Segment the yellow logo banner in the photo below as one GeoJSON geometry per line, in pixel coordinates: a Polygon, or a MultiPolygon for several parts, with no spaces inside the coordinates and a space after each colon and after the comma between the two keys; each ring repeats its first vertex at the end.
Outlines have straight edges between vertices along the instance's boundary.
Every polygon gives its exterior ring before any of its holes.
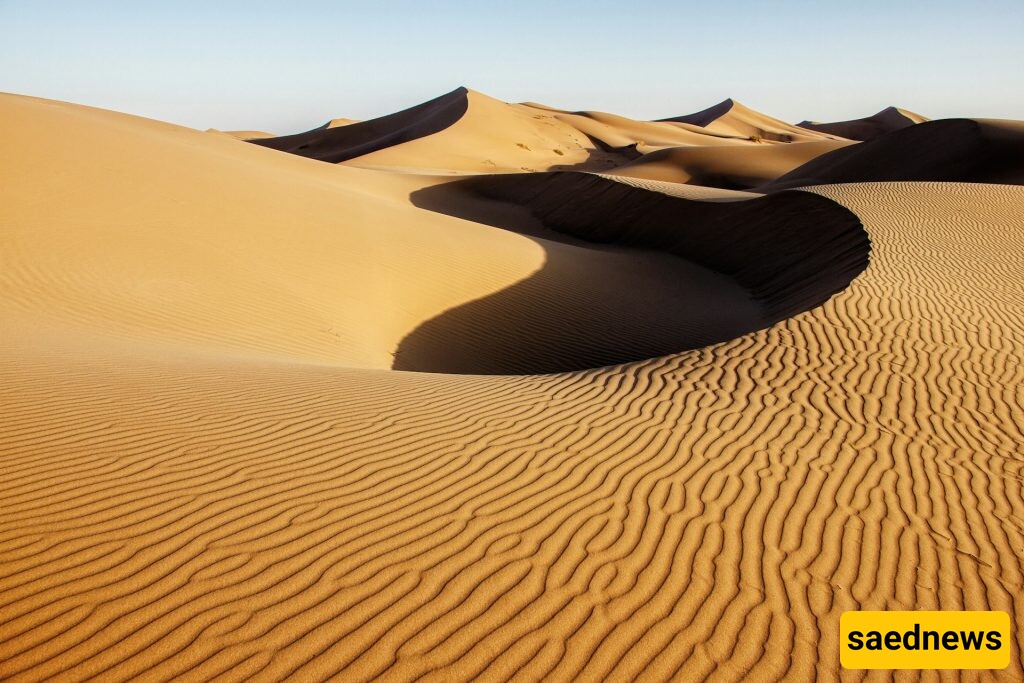
{"type": "Polygon", "coordinates": [[[1001,669],[1009,666],[1012,643],[1008,613],[1000,611],[850,611],[842,614],[840,621],[840,658],[842,667],[852,669],[1001,669]]]}

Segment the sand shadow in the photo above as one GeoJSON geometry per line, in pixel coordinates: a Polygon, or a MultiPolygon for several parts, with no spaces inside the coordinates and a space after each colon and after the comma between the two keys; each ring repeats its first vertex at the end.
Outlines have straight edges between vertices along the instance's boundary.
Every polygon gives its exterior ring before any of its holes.
{"type": "Polygon", "coordinates": [[[277,137],[251,139],[246,142],[330,163],[338,163],[439,132],[451,126],[463,117],[468,109],[468,90],[461,87],[451,92],[429,101],[389,115],[340,127],[330,128],[329,123],[307,132],[277,137]]]}
{"type": "Polygon", "coordinates": [[[819,195],[796,191],[742,202],[702,202],[664,195],[585,173],[541,173],[479,177],[415,191],[411,199],[417,206],[510,230],[531,238],[545,249],[545,264],[536,274],[497,293],[459,306],[421,324],[400,342],[392,367],[397,370],[468,374],[540,374],[600,367],[675,353],[731,339],[818,305],[850,283],[868,264],[869,241],[855,214],[819,195]]]}

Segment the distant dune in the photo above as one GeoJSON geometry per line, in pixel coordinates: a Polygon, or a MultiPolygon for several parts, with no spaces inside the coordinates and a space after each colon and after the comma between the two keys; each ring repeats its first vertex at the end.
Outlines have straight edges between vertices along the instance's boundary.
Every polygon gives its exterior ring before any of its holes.
{"type": "Polygon", "coordinates": [[[390,115],[369,121],[332,126],[333,121],[313,130],[288,136],[251,140],[255,144],[323,161],[339,162],[432,134],[443,130],[461,118],[468,106],[466,88],[460,88],[452,92],[430,101],[390,115]]]}
{"type": "Polygon", "coordinates": [[[798,123],[799,127],[848,139],[862,141],[871,140],[883,134],[911,126],[929,119],[913,112],[893,107],[887,108],[869,117],[838,122],[824,123],[805,121],[798,123]]]}
{"type": "Polygon", "coordinates": [[[253,130],[246,131],[222,131],[226,134],[241,140],[249,140],[267,138],[271,138],[275,135],[266,132],[253,130]]]}
{"type": "Polygon", "coordinates": [[[1024,122],[962,119],[945,119],[923,123],[891,132],[864,143],[835,150],[814,159],[767,184],[764,189],[776,189],[817,184],[882,181],[946,181],[1024,184],[1024,122]]]}
{"type": "Polygon", "coordinates": [[[276,138],[251,140],[257,144],[320,160],[390,170],[487,173],[550,170],[580,170],[603,171],[628,163],[649,152],[678,147],[704,147],[748,145],[778,142],[830,140],[834,137],[798,128],[730,102],[730,109],[722,118],[705,126],[683,121],[640,121],[602,112],[571,112],[533,103],[509,104],[461,87],[445,96],[389,116],[339,127],[325,126],[303,133],[276,138]]]}
{"type": "MultiPolygon", "coordinates": [[[[1013,653],[1024,645],[1024,486],[1024,293],[1024,122],[950,119],[899,127],[862,142],[792,126],[730,100],[697,114],[660,122],[504,102],[461,88],[396,114],[279,137],[205,132],[68,103],[0,94],[0,680],[142,680],[839,680],[839,615],[857,609],[1004,610],[1011,616],[1013,653]]],[[[1020,659],[994,677],[1024,679],[1020,659]]]]}
{"type": "Polygon", "coordinates": [[[737,146],[700,146],[676,147],[653,151],[635,160],[619,166],[608,172],[614,175],[723,188],[747,189],[775,180],[796,168],[828,152],[852,143],[834,139],[781,145],[737,146]]]}
{"type": "Polygon", "coordinates": [[[820,132],[807,129],[787,123],[749,108],[742,104],[731,99],[727,99],[720,103],[692,114],[663,119],[662,121],[695,125],[714,132],[777,142],[794,142],[825,139],[838,137],[827,132],[820,132]]]}

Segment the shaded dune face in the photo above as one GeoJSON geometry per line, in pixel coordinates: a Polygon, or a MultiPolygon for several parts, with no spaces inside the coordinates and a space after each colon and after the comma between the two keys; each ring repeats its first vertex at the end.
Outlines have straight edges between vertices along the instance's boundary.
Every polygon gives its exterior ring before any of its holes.
{"type": "Polygon", "coordinates": [[[802,121],[797,126],[818,132],[834,135],[852,140],[865,141],[874,139],[886,133],[909,127],[923,121],[924,117],[910,112],[906,113],[895,107],[889,107],[869,117],[844,121],[819,123],[810,121],[802,121]]]}
{"type": "Polygon", "coordinates": [[[760,187],[759,191],[772,191],[784,188],[820,184],[885,181],[928,181],[1024,184],[1024,123],[1012,121],[961,119],[943,119],[921,123],[891,132],[870,141],[829,152],[760,187]]]}
{"type": "MultiPolygon", "coordinates": [[[[478,177],[455,183],[466,193],[523,207],[554,235],[536,237],[546,250],[546,264],[537,274],[507,289],[455,308],[422,324],[400,343],[393,368],[399,370],[484,374],[532,374],[576,370],[645,359],[706,346],[745,334],[819,305],[846,286],[868,266],[870,243],[857,216],[838,204],[812,193],[790,192],[742,201],[697,201],[669,195],[592,174],[555,172],[478,177]],[[652,272],[666,275],[655,281],[652,272]]],[[[443,187],[414,192],[413,203],[436,208],[443,201],[432,195],[453,191],[443,187]]],[[[445,211],[457,214],[467,202],[449,202],[445,211]]],[[[523,231],[509,222],[504,227],[523,231]]]]}
{"type": "Polygon", "coordinates": [[[724,189],[745,190],[774,180],[815,158],[852,142],[835,140],[816,141],[774,145],[698,147],[679,147],[656,150],[607,172],[611,175],[642,178],[724,189]]]}
{"type": "Polygon", "coordinates": [[[694,113],[661,119],[657,120],[661,122],[668,122],[685,123],[705,127],[726,114],[733,108],[734,102],[731,98],[700,111],[694,113]]]}
{"type": "Polygon", "coordinates": [[[332,127],[330,123],[313,130],[293,135],[249,140],[255,144],[327,162],[337,163],[439,132],[449,127],[464,115],[468,107],[468,92],[464,86],[435,99],[399,112],[367,121],[332,127]]]}

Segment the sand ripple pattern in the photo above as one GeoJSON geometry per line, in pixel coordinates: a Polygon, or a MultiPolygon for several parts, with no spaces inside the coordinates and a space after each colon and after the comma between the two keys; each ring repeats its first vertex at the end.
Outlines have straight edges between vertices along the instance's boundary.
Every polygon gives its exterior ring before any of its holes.
{"type": "MultiPolygon", "coordinates": [[[[1002,609],[1010,613],[1021,653],[1024,616],[1024,297],[1020,291],[1024,187],[885,182],[816,188],[859,215],[873,243],[871,266],[824,306],[727,343],[627,366],[558,375],[505,377],[450,376],[247,362],[188,362],[70,350],[64,357],[2,341],[0,376],[0,677],[12,680],[343,680],[761,680],[838,679],[837,620],[845,609],[1002,609]]],[[[1024,675],[1018,658],[993,677],[1011,681],[1024,675]]]]}

